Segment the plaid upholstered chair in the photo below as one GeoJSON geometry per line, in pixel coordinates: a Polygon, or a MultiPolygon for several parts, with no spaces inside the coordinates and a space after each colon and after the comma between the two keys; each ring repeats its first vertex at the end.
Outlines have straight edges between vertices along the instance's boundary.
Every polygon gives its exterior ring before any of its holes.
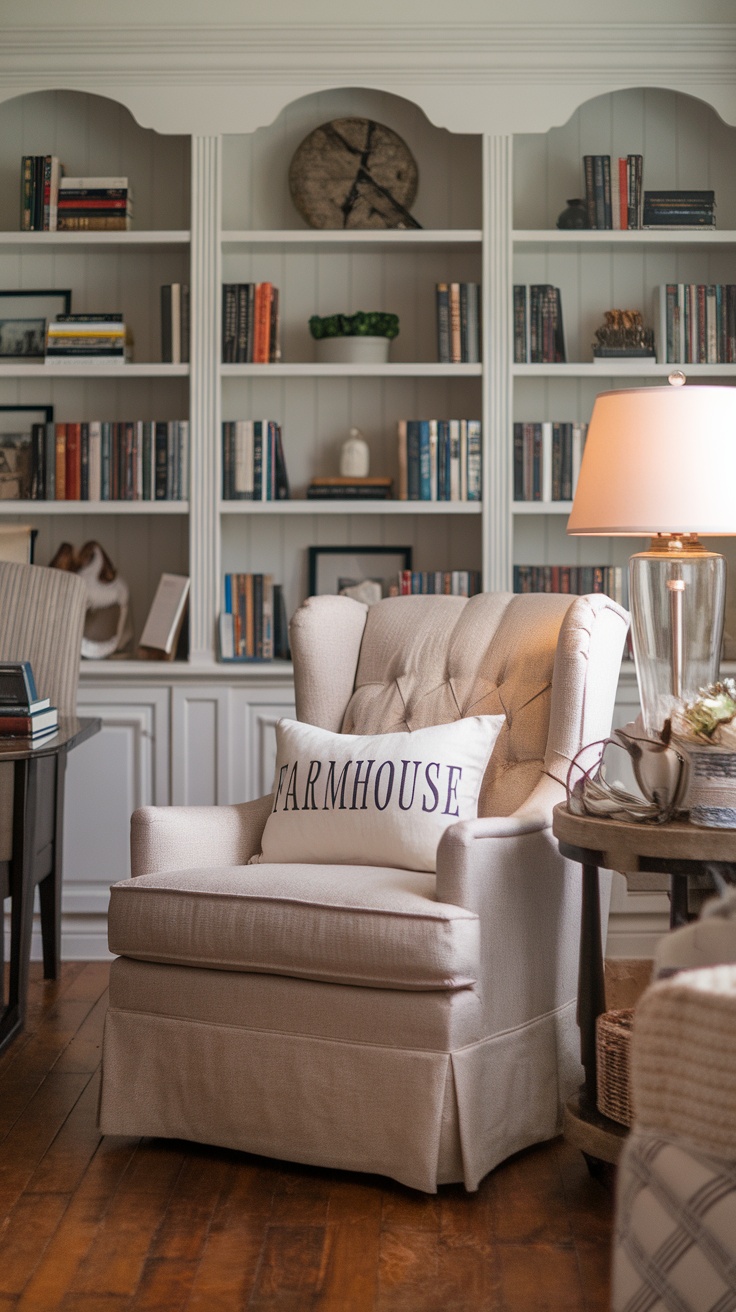
{"type": "MultiPolygon", "coordinates": [[[[30,660],[40,696],[48,696],[62,716],[75,716],[82,633],[86,606],[86,588],[76,575],[41,567],[0,561],[0,661],[30,660]]],[[[39,888],[45,978],[57,977],[60,949],[61,887],[61,852],[57,837],[54,811],[63,807],[63,774],[65,757],[39,760],[39,788],[54,795],[56,808],[50,808],[35,835],[34,882],[39,888]]],[[[9,896],[13,841],[13,765],[0,763],[0,902],[9,896]]],[[[30,916],[25,926],[26,940],[23,951],[26,961],[30,951],[30,916]]],[[[2,962],[3,943],[0,935],[0,966],[2,962]]],[[[0,970],[0,989],[4,977],[0,970]]]]}
{"type": "MultiPolygon", "coordinates": [[[[387,599],[370,608],[344,597],[313,597],[295,614],[291,627],[299,726],[319,726],[339,754],[341,734],[372,735],[370,755],[379,760],[383,735],[398,741],[408,771],[420,764],[411,740],[438,724],[448,739],[477,717],[498,717],[500,732],[483,774],[476,818],[451,821],[427,863],[404,869],[390,850],[387,801],[394,775],[385,761],[373,774],[377,812],[362,833],[371,854],[327,862],[314,857],[315,822],[329,806],[365,813],[360,792],[375,761],[356,761],[351,803],[342,803],[333,760],[308,801],[318,762],[311,760],[292,834],[295,855],[271,861],[266,838],[296,790],[296,775],[277,765],[276,795],[233,807],[143,809],[132,818],[132,879],[112,888],[108,941],[114,954],[104,1045],[100,1124],[105,1134],[183,1137],[301,1162],[386,1174],[423,1191],[457,1180],[471,1189],[506,1155],[557,1133],[564,1103],[581,1076],[575,1016],[581,887],[579,867],[562,859],[550,829],[552,806],[563,798],[568,763],[580,747],[609,732],[628,617],[606,597],[482,595],[470,598],[428,596],[387,599]]],[[[436,812],[440,754],[434,746],[422,809],[436,812]]],[[[445,812],[454,817],[454,773],[441,785],[445,812]]]]}

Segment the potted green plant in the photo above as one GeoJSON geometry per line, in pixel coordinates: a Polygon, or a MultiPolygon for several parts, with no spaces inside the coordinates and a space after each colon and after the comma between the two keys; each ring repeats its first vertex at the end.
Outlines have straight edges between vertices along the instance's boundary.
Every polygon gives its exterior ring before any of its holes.
{"type": "Polygon", "coordinates": [[[352,315],[336,314],[325,317],[312,316],[309,321],[310,332],[317,344],[317,360],[323,363],[382,363],[388,360],[390,341],[399,334],[399,320],[397,315],[383,312],[358,312],[352,315]]]}

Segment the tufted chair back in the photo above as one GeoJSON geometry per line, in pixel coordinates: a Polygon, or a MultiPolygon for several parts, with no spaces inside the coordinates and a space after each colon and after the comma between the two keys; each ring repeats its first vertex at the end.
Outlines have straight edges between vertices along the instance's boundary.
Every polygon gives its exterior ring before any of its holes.
{"type": "Polygon", "coordinates": [[[595,707],[601,705],[601,732],[606,732],[617,678],[620,637],[606,654],[606,612],[620,635],[622,610],[606,597],[573,598],[565,595],[486,593],[471,598],[428,596],[389,598],[368,609],[346,597],[313,597],[295,614],[291,631],[299,719],[333,730],[354,733],[400,732],[454,721],[464,716],[503,713],[507,719],[491,758],[479,801],[480,815],[509,815],[525,801],[546,769],[563,783],[568,762],[582,744],[599,736],[595,707]],[[596,674],[601,687],[590,686],[596,674]]]}

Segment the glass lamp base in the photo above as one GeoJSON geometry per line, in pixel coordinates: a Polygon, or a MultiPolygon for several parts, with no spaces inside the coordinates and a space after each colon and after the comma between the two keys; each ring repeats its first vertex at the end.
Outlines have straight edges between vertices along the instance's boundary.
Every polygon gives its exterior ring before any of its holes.
{"type": "Polygon", "coordinates": [[[679,699],[690,699],[703,687],[718,679],[724,620],[726,585],[726,562],[722,555],[705,550],[695,536],[663,536],[654,539],[648,551],[636,554],[630,560],[630,600],[633,646],[644,725],[649,734],[657,734],[679,699]]]}

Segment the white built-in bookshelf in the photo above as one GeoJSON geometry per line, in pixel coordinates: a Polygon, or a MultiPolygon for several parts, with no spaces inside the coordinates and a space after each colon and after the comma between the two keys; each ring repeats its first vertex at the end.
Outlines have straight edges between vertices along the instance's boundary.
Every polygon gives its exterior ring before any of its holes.
{"type": "MultiPolygon", "coordinates": [[[[611,388],[662,385],[676,366],[655,361],[620,361],[614,368],[592,362],[591,343],[607,308],[641,309],[646,323],[654,326],[654,291],[659,284],[676,282],[727,283],[736,281],[736,182],[732,165],[736,152],[736,131],[700,100],[659,89],[633,89],[595,98],[583,104],[567,123],[542,134],[516,136],[513,143],[513,282],[548,282],[561,288],[567,364],[510,364],[512,400],[509,421],[588,421],[596,394],[611,388]],[[613,157],[638,152],[644,155],[644,188],[713,188],[716,194],[718,228],[713,231],[560,231],[553,226],[568,197],[583,196],[582,158],[585,153],[608,153],[613,157]]],[[[569,504],[512,503],[514,561],[521,563],[625,564],[637,544],[629,540],[569,539],[565,531],[569,504]]],[[[736,382],[736,365],[682,365],[691,382],[736,382]]],[[[726,538],[719,546],[729,557],[731,583],[730,632],[736,631],[736,554],[726,538]]]]}
{"type": "MultiPolygon", "coordinates": [[[[702,71],[717,55],[704,47],[692,72],[676,46],[653,35],[640,53],[635,28],[616,31],[653,89],[627,89],[629,61],[602,43],[590,77],[589,48],[571,27],[563,37],[581,63],[566,65],[562,46],[518,47],[519,87],[508,70],[477,86],[437,45],[427,74],[419,47],[393,66],[373,49],[363,54],[369,87],[331,89],[315,46],[304,49],[305,73],[203,86],[203,68],[158,76],[177,56],[161,48],[155,74],[131,55],[107,81],[67,68],[66,85],[109,87],[109,99],[85,90],[50,90],[18,72],[13,96],[0,105],[0,289],[71,288],[74,311],[122,310],[134,333],[134,362],[124,367],[0,363],[0,405],[53,404],[56,420],[189,419],[191,489],[187,502],[0,503],[0,516],[37,527],[36,560],[49,562],[61,541],[100,540],[129,585],[137,637],[163,571],[191,575],[190,661],[169,666],[132,660],[88,663],[83,670],[81,705],[104,719],[104,730],[70,764],[67,800],[71,815],[105,814],[105,826],[68,823],[87,838],[67,853],[67,953],[86,955],[85,934],[102,950],[109,879],[126,876],[129,811],[141,803],[237,801],[269,788],[274,721],[293,707],[289,665],[218,665],[214,636],[224,572],[265,571],[284,584],[289,611],[306,596],[309,545],[410,545],[416,570],[479,568],[486,588],[509,588],[514,564],[624,564],[634,543],[566,538],[569,503],[513,503],[513,421],[587,421],[599,390],[664,382],[670,365],[621,362],[614,373],[591,362],[592,335],[608,308],[639,308],[651,323],[653,287],[666,282],[736,282],[736,131],[689,88],[723,103],[722,82],[702,71]],[[297,146],[314,126],[344,115],[367,115],[396,129],[416,156],[419,173],[416,231],[330,232],[309,229],[292,206],[287,167],[297,146]],[[481,418],[484,436],[481,503],[315,503],[303,499],[310,478],[337,472],[340,444],[353,425],[363,430],[372,450],[372,473],[397,476],[397,419],[481,418]],[[644,187],[714,187],[719,227],[715,232],[562,232],[554,224],[568,198],[581,195],[584,153],[644,155],[644,187]],[[134,191],[134,230],[123,233],[21,233],[19,227],[21,155],[56,153],[71,174],[129,175],[134,191]],[[279,504],[221,500],[221,422],[266,416],[281,423],[293,499],[279,504]],[[223,365],[220,360],[220,286],[225,282],[272,281],[280,290],[283,361],[278,365],[223,365]],[[358,309],[395,311],[402,325],[386,366],[318,365],[308,317],[358,309]],[[513,364],[511,287],[517,283],[549,282],[561,288],[568,363],[562,365],[513,364]],[[437,365],[435,285],[439,280],[482,283],[483,364],[437,365]],[[190,283],[193,318],[190,366],[160,363],[160,286],[170,282],[190,283]]],[[[699,365],[685,369],[693,381],[734,381],[736,367],[699,365]]],[[[624,678],[616,717],[622,722],[635,712],[633,680],[624,678]]],[[[731,566],[728,629],[736,634],[736,560],[725,542],[731,566]]],[[[623,955],[636,955],[632,937],[631,925],[620,942],[623,955]]]]}
{"type": "MultiPolygon", "coordinates": [[[[130,584],[135,622],[140,629],[162,570],[191,574],[194,663],[213,661],[221,576],[227,571],[263,571],[283,583],[290,612],[306,595],[306,558],[309,545],[410,545],[417,570],[480,568],[486,587],[509,587],[513,563],[626,563],[628,544],[565,537],[569,503],[512,502],[512,427],[514,420],[586,422],[600,389],[662,383],[672,367],[658,362],[619,361],[615,372],[592,362],[590,343],[606,308],[639,308],[651,323],[654,287],[670,281],[729,282],[736,245],[736,185],[732,164],[736,134],[710,107],[685,95],[657,89],[621,91],[589,100],[563,125],[542,133],[492,138],[446,131],[406,99],[375,91],[346,89],[303,96],[255,132],[197,139],[142,129],[122,104],[77,92],[41,92],[8,101],[0,109],[0,163],[9,182],[0,194],[0,288],[70,287],[75,311],[122,310],[134,330],[135,362],[121,366],[0,362],[0,404],[52,403],[57,419],[189,418],[191,427],[192,496],[184,503],[0,503],[0,515],[28,519],[38,528],[37,560],[50,560],[60,540],[98,536],[130,584]],[[321,121],[350,114],[369,115],[397,129],[419,162],[420,189],[413,211],[423,227],[406,231],[328,231],[307,229],[288,196],[288,164],[301,139],[321,121]],[[304,500],[310,477],[337,472],[340,445],[352,425],[362,429],[372,449],[372,472],[397,477],[396,421],[423,417],[482,418],[484,427],[483,501],[476,503],[317,503],[304,500]],[[714,232],[560,231],[553,225],[568,196],[581,195],[584,152],[644,154],[644,186],[714,187],[719,228],[714,232]],[[49,151],[59,154],[69,171],[125,172],[135,188],[135,228],[127,233],[19,233],[19,156],[49,151]],[[281,423],[293,499],[269,504],[221,500],[220,422],[265,415],[281,423]],[[220,284],[227,282],[272,281],[280,291],[282,359],[278,365],[221,364],[219,349],[220,284]],[[386,365],[320,364],[307,326],[310,315],[362,309],[397,312],[402,327],[386,365]],[[510,347],[510,296],[514,282],[549,282],[561,288],[567,359],[565,364],[515,364],[510,347]],[[463,280],[483,282],[483,364],[437,365],[435,284],[463,280]],[[190,281],[195,315],[191,366],[160,363],[159,288],[166,281],[190,281]]],[[[693,380],[729,380],[736,372],[732,365],[691,365],[685,370],[693,380]]]]}

